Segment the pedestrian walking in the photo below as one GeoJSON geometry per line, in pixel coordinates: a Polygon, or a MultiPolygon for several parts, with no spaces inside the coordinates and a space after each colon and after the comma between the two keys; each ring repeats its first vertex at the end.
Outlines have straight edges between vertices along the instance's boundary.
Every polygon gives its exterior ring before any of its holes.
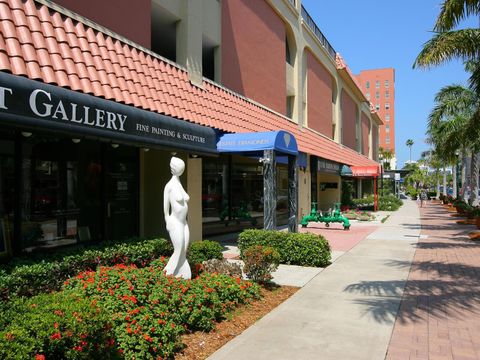
{"type": "Polygon", "coordinates": [[[420,207],[422,207],[427,204],[426,203],[428,197],[427,194],[427,190],[424,188],[422,188],[420,194],[420,207]]]}

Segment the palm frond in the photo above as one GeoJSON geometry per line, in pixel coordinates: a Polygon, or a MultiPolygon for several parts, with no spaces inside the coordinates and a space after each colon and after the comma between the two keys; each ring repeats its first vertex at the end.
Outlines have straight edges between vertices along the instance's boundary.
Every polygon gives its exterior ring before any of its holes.
{"type": "Polygon", "coordinates": [[[425,43],[420,53],[417,57],[413,65],[413,67],[427,68],[448,62],[454,59],[459,58],[465,61],[472,59],[476,59],[480,57],[480,29],[463,29],[460,30],[436,33],[433,38],[425,43]]]}
{"type": "Polygon", "coordinates": [[[480,98],[480,62],[476,61],[474,66],[473,64],[471,68],[470,67],[470,72],[471,74],[469,78],[469,86],[471,90],[475,93],[478,98],[480,98]]]}
{"type": "Polygon", "coordinates": [[[437,18],[434,30],[441,32],[451,30],[458,25],[460,21],[472,15],[476,15],[480,14],[480,0],[445,0],[443,4],[439,15],[437,18]]]}

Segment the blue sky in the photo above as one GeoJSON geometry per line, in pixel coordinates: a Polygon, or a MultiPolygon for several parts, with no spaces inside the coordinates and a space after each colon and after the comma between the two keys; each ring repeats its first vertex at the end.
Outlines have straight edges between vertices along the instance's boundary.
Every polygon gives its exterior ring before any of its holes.
{"type": "MultiPolygon", "coordinates": [[[[301,0],[304,6],[336,51],[340,53],[354,74],[359,74],[360,70],[391,67],[395,68],[395,89],[396,93],[395,106],[397,167],[403,167],[405,161],[409,160],[409,151],[405,144],[406,140],[410,138],[414,140],[412,151],[412,160],[417,160],[423,150],[427,150],[429,145],[425,143],[425,133],[427,118],[433,106],[434,95],[444,86],[455,83],[466,85],[468,76],[464,71],[462,63],[457,61],[428,70],[412,69],[412,65],[423,44],[432,37],[432,29],[440,8],[441,0],[410,0],[400,1],[378,0],[345,0],[341,2],[320,0],[301,0]]],[[[469,19],[460,27],[478,27],[478,19],[469,19]]]]}

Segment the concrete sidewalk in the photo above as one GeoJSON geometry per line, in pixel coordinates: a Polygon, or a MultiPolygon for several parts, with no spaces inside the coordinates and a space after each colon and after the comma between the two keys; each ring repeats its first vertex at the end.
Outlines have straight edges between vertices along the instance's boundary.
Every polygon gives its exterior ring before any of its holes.
{"type": "Polygon", "coordinates": [[[240,335],[213,354],[209,359],[362,359],[384,359],[403,292],[420,233],[420,219],[418,207],[415,202],[407,200],[400,210],[392,214],[387,221],[376,230],[315,277],[293,296],[240,335]]]}

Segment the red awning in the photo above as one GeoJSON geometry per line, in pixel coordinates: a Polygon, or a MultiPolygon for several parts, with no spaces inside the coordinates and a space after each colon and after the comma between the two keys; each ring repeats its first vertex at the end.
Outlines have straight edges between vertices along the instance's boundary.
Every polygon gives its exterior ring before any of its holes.
{"type": "Polygon", "coordinates": [[[380,171],[379,166],[350,166],[350,167],[352,171],[352,176],[355,177],[377,177],[380,175],[380,171]]]}

